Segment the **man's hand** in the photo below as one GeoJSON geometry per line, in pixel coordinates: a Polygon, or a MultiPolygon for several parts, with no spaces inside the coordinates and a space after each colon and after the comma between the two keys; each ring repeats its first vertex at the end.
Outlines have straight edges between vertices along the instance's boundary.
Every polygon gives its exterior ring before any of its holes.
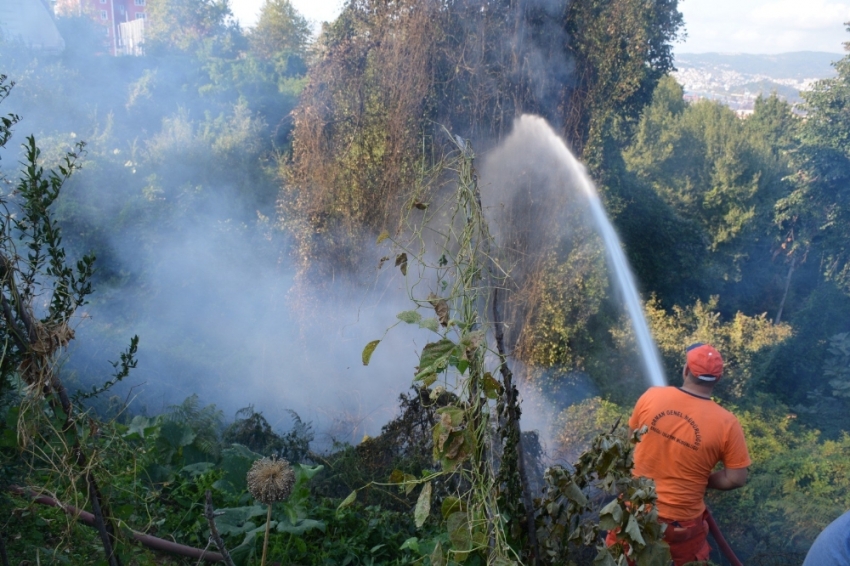
{"type": "Polygon", "coordinates": [[[710,475],[708,481],[708,488],[720,490],[732,490],[744,486],[748,476],[748,468],[724,468],[710,475]]]}

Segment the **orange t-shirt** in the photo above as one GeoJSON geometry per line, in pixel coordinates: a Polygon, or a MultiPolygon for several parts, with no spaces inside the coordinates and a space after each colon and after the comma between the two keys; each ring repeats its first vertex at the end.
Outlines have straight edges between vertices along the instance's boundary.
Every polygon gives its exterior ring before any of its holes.
{"type": "Polygon", "coordinates": [[[693,395],[676,387],[651,387],[638,400],[629,422],[632,431],[646,425],[649,429],[635,448],[634,476],[653,478],[656,483],[658,516],[674,520],[688,520],[700,517],[705,509],[704,496],[709,476],[717,463],[721,461],[726,468],[745,468],[751,464],[742,429],[736,417],[713,401],[693,395]]]}

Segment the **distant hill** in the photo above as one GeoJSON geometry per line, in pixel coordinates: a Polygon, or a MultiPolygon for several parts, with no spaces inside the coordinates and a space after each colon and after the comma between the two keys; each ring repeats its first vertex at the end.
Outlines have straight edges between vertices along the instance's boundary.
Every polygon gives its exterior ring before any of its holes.
{"type": "Polygon", "coordinates": [[[737,53],[728,53],[676,54],[674,65],[678,68],[705,68],[709,67],[724,68],[746,75],[764,75],[778,79],[793,79],[799,81],[827,78],[835,75],[835,71],[831,64],[844,56],[843,54],[809,51],[803,51],[771,55],[764,55],[737,53]]]}
{"type": "Polygon", "coordinates": [[[837,74],[831,63],[842,58],[842,54],[823,52],[804,51],[770,55],[728,53],[676,54],[675,59],[676,70],[673,75],[686,91],[686,98],[691,100],[704,99],[718,100],[743,113],[751,111],[756,97],[760,95],[767,96],[773,93],[793,104],[802,102],[800,91],[807,90],[814,81],[832,77],[837,74]]]}

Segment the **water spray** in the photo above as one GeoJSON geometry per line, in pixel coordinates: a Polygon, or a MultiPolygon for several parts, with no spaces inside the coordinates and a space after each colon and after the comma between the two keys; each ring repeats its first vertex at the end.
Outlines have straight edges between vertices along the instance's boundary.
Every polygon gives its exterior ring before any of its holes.
{"type": "Polygon", "coordinates": [[[609,266],[613,272],[613,278],[623,298],[632,326],[646,377],[652,386],[662,386],[667,384],[657,348],[653,340],[643,312],[641,300],[633,276],[616,231],[607,216],[596,189],[585,168],[572,154],[562,139],[556,134],[545,120],[538,116],[524,115],[519,118],[517,127],[534,128],[552,147],[578,182],[588,200],[593,219],[603,239],[609,266]]]}

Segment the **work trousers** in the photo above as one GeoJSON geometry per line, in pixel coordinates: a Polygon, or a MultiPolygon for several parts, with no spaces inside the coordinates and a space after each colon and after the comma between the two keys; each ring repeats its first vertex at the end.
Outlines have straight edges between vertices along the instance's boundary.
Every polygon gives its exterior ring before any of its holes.
{"type": "MultiPolygon", "coordinates": [[[[659,521],[667,524],[663,539],[669,546],[674,565],[681,566],[691,562],[708,561],[710,550],[707,540],[709,530],[706,518],[707,511],[700,517],[686,521],[679,521],[659,517],[659,521]]],[[[617,530],[608,531],[606,538],[606,545],[611,546],[617,542],[617,530]]],[[[630,566],[634,566],[634,561],[629,560],[630,566]]]]}

